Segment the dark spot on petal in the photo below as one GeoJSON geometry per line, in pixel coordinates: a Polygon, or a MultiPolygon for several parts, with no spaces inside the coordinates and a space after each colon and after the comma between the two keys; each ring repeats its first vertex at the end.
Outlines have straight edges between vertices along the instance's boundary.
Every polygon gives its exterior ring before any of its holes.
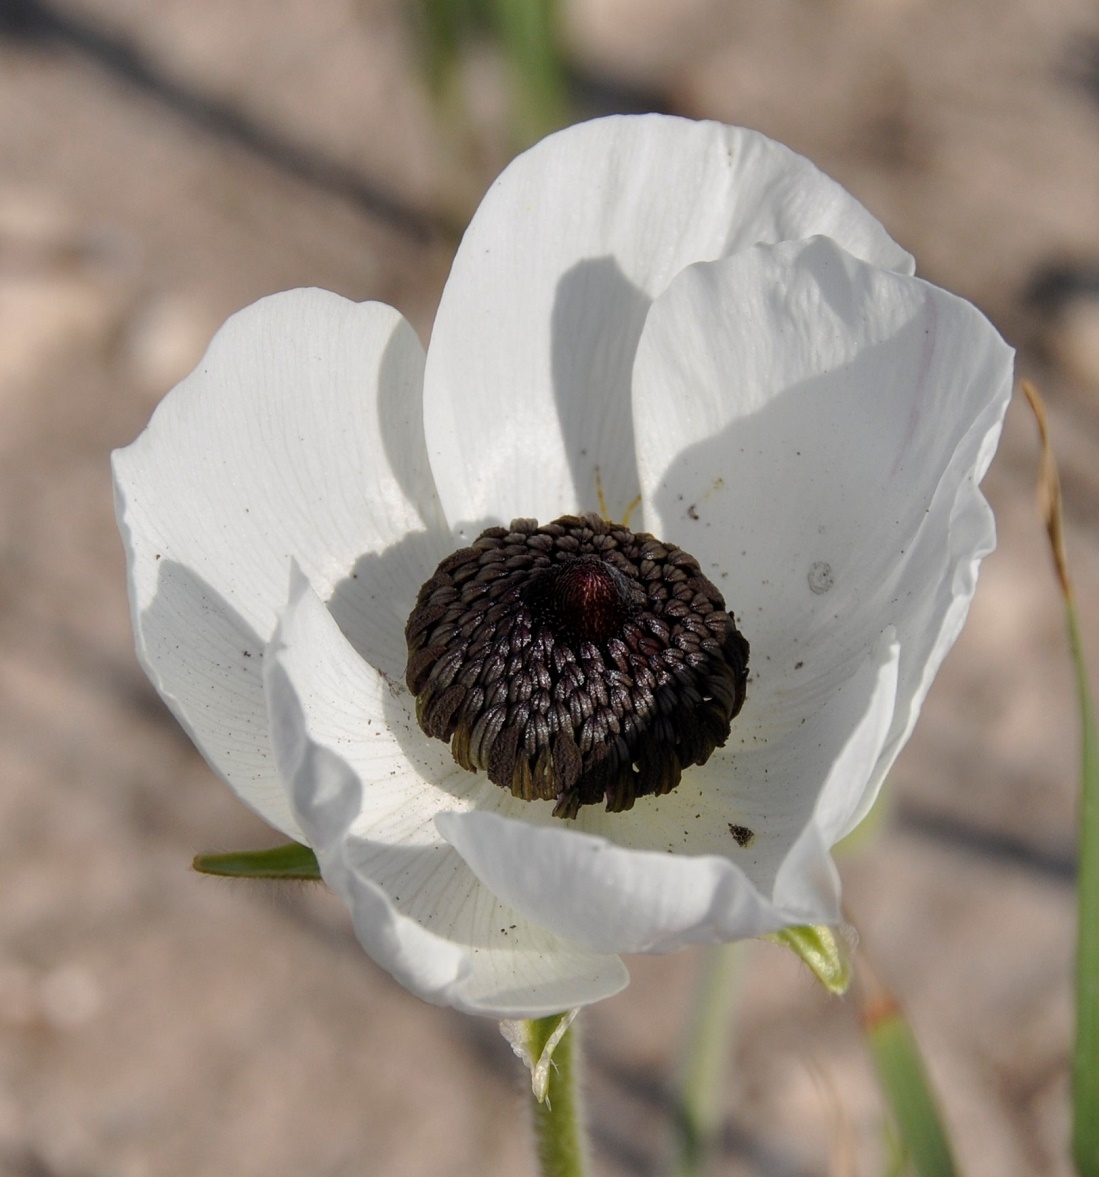
{"type": "Polygon", "coordinates": [[[808,586],[813,593],[819,595],[827,593],[834,585],[834,574],[830,564],[822,561],[817,561],[810,566],[807,576],[808,586]]]}

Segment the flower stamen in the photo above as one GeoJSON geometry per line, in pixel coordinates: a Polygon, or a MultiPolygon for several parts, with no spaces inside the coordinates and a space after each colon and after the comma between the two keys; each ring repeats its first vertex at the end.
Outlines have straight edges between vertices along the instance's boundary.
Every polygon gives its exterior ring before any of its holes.
{"type": "Polygon", "coordinates": [[[675,546],[589,515],[566,516],[542,527],[530,519],[486,530],[472,545],[446,558],[422,588],[405,630],[409,653],[405,680],[417,699],[417,719],[427,735],[450,742],[455,761],[469,770],[485,770],[490,780],[525,800],[553,800],[555,817],[575,817],[583,805],[603,802],[612,813],[631,808],[638,796],[666,794],[678,785],[684,767],[704,763],[725,740],[744,701],[749,647],[727,612],[721,594],[701,572],[697,560],[675,546]]]}

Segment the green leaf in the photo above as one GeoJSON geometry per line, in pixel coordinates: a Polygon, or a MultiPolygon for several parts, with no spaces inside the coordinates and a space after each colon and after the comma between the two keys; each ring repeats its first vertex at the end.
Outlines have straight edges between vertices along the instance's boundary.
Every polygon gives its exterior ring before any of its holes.
{"type": "Polygon", "coordinates": [[[201,873],[225,877],[302,880],[319,880],[322,875],[313,849],[295,842],[290,843],[265,850],[243,851],[221,854],[196,855],[193,861],[193,869],[201,873]]]}
{"type": "Polygon", "coordinates": [[[786,946],[796,953],[810,969],[831,995],[842,996],[848,988],[852,977],[852,963],[846,943],[837,935],[834,929],[826,926],[803,926],[784,929],[768,935],[764,938],[786,946]]]}
{"type": "Polygon", "coordinates": [[[1037,421],[1041,448],[1039,491],[1055,570],[1064,601],[1067,631],[1075,677],[1081,729],[1081,825],[1078,882],[1078,914],[1076,978],[1077,1019],[1073,1077],[1073,1154],[1079,1177],[1099,1177],[1099,1028],[1099,736],[1064,542],[1061,493],[1057,464],[1050,444],[1044,402],[1034,385],[1024,380],[1020,384],[1037,421]]]}
{"type": "Polygon", "coordinates": [[[453,101],[463,108],[462,118],[469,119],[468,99],[461,93],[461,66],[471,46],[487,39],[497,48],[509,71],[513,149],[521,150],[569,122],[569,102],[557,0],[419,0],[413,6],[421,50],[432,95],[444,107],[453,101]]]}
{"type": "Polygon", "coordinates": [[[514,101],[512,120],[516,149],[523,149],[569,122],[567,88],[558,27],[559,21],[556,0],[494,0],[494,20],[496,33],[510,68],[514,101]]]}
{"type": "Polygon", "coordinates": [[[935,1102],[916,1041],[900,1008],[890,996],[883,995],[870,1002],[864,1012],[864,1026],[881,1084],[898,1127],[905,1151],[918,1177],[955,1177],[956,1171],[948,1139],[935,1102]]]}
{"type": "Polygon", "coordinates": [[[436,98],[443,93],[457,69],[466,43],[484,29],[489,17],[486,0],[420,0],[412,5],[417,39],[420,45],[429,83],[436,98]]]}
{"type": "Polygon", "coordinates": [[[1082,1177],[1097,1177],[1099,1173],[1099,1049],[1099,740],[1075,607],[1071,595],[1066,602],[1067,623],[1075,668],[1082,730],[1081,776],[1082,787],[1077,968],[1077,1025],[1074,1067],[1074,1114],[1073,1145],[1076,1167],[1082,1177]]]}

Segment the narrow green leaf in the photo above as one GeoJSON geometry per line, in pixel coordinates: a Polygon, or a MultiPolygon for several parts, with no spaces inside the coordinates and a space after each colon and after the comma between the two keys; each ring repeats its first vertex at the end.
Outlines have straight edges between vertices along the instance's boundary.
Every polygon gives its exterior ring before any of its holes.
{"type": "Polygon", "coordinates": [[[846,944],[836,933],[834,929],[826,926],[803,926],[780,930],[765,937],[794,951],[810,969],[828,992],[836,996],[842,996],[848,989],[852,976],[851,958],[846,944]]]}
{"type": "Polygon", "coordinates": [[[901,1010],[891,998],[884,996],[872,1002],[864,1013],[864,1026],[881,1084],[898,1127],[905,1151],[918,1177],[955,1177],[956,1171],[950,1147],[915,1039],[901,1010]]]}
{"type": "Polygon", "coordinates": [[[1099,739],[1075,606],[1071,596],[1066,601],[1067,624],[1075,669],[1082,730],[1082,787],[1077,969],[1077,1026],[1074,1065],[1074,1113],[1073,1146],[1076,1166],[1081,1177],[1099,1177],[1099,739]]]}
{"type": "Polygon", "coordinates": [[[321,876],[316,856],[310,848],[294,841],[268,850],[244,851],[221,854],[196,855],[193,861],[193,869],[201,873],[226,877],[303,880],[319,880],[321,876]]]}
{"type": "Polygon", "coordinates": [[[494,21],[498,40],[509,64],[514,98],[512,117],[516,149],[522,149],[569,122],[567,88],[558,27],[559,17],[555,0],[494,0],[494,21]]]}
{"type": "Polygon", "coordinates": [[[1099,1177],[1099,970],[1099,736],[1064,542],[1060,483],[1055,459],[1050,442],[1044,403],[1035,386],[1026,380],[1020,384],[1036,419],[1041,445],[1039,492],[1055,570],[1065,605],[1067,631],[1074,670],[1081,729],[1081,784],[1077,954],[1077,1017],[1073,1088],[1073,1154],[1079,1177],[1099,1177]]]}
{"type": "Polygon", "coordinates": [[[430,87],[436,98],[443,93],[457,70],[465,45],[485,26],[487,17],[484,0],[421,0],[412,6],[416,33],[430,87]]]}
{"type": "Polygon", "coordinates": [[[884,1116],[882,1125],[886,1154],[885,1167],[883,1171],[883,1177],[910,1177],[909,1159],[903,1142],[900,1138],[895,1123],[889,1116],[884,1116]]]}

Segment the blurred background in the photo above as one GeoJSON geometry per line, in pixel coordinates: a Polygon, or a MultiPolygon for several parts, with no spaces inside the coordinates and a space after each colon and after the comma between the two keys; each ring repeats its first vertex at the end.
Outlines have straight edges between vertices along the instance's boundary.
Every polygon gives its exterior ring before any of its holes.
{"type": "MultiPolygon", "coordinates": [[[[189,872],[192,853],[268,845],[274,838],[207,770],[135,664],[107,454],[139,433],[159,397],[193,366],[224,317],[262,294],[304,284],[397,305],[426,339],[459,229],[508,155],[549,123],[616,111],[662,110],[754,126],[807,155],[861,199],[917,258],[920,274],[973,300],[997,323],[1047,397],[1065,485],[1069,544],[1090,652],[1099,646],[1099,9],[1087,0],[573,0],[559,4],[553,27],[465,38],[454,22],[478,6],[355,0],[4,0],[0,5],[0,1176],[5,1177],[313,1177],[531,1175],[523,1075],[493,1023],[426,1007],[397,987],[357,947],[343,911],[319,888],[224,882],[189,872]]],[[[882,827],[842,861],[850,916],[877,968],[907,1007],[969,1175],[1067,1174],[1077,725],[1061,612],[1034,497],[1036,450],[1031,419],[1017,403],[985,487],[999,517],[1000,549],[986,564],[968,627],[936,683],[915,736],[895,769],[882,827]]],[[[715,1173],[876,1177],[888,1168],[883,1106],[859,1030],[857,1001],[829,999],[789,952],[761,943],[748,959],[715,1173]]],[[[598,1173],[647,1177],[663,1172],[673,1112],[671,1084],[699,957],[630,960],[633,985],[586,1016],[586,1077],[598,1173]]]]}

